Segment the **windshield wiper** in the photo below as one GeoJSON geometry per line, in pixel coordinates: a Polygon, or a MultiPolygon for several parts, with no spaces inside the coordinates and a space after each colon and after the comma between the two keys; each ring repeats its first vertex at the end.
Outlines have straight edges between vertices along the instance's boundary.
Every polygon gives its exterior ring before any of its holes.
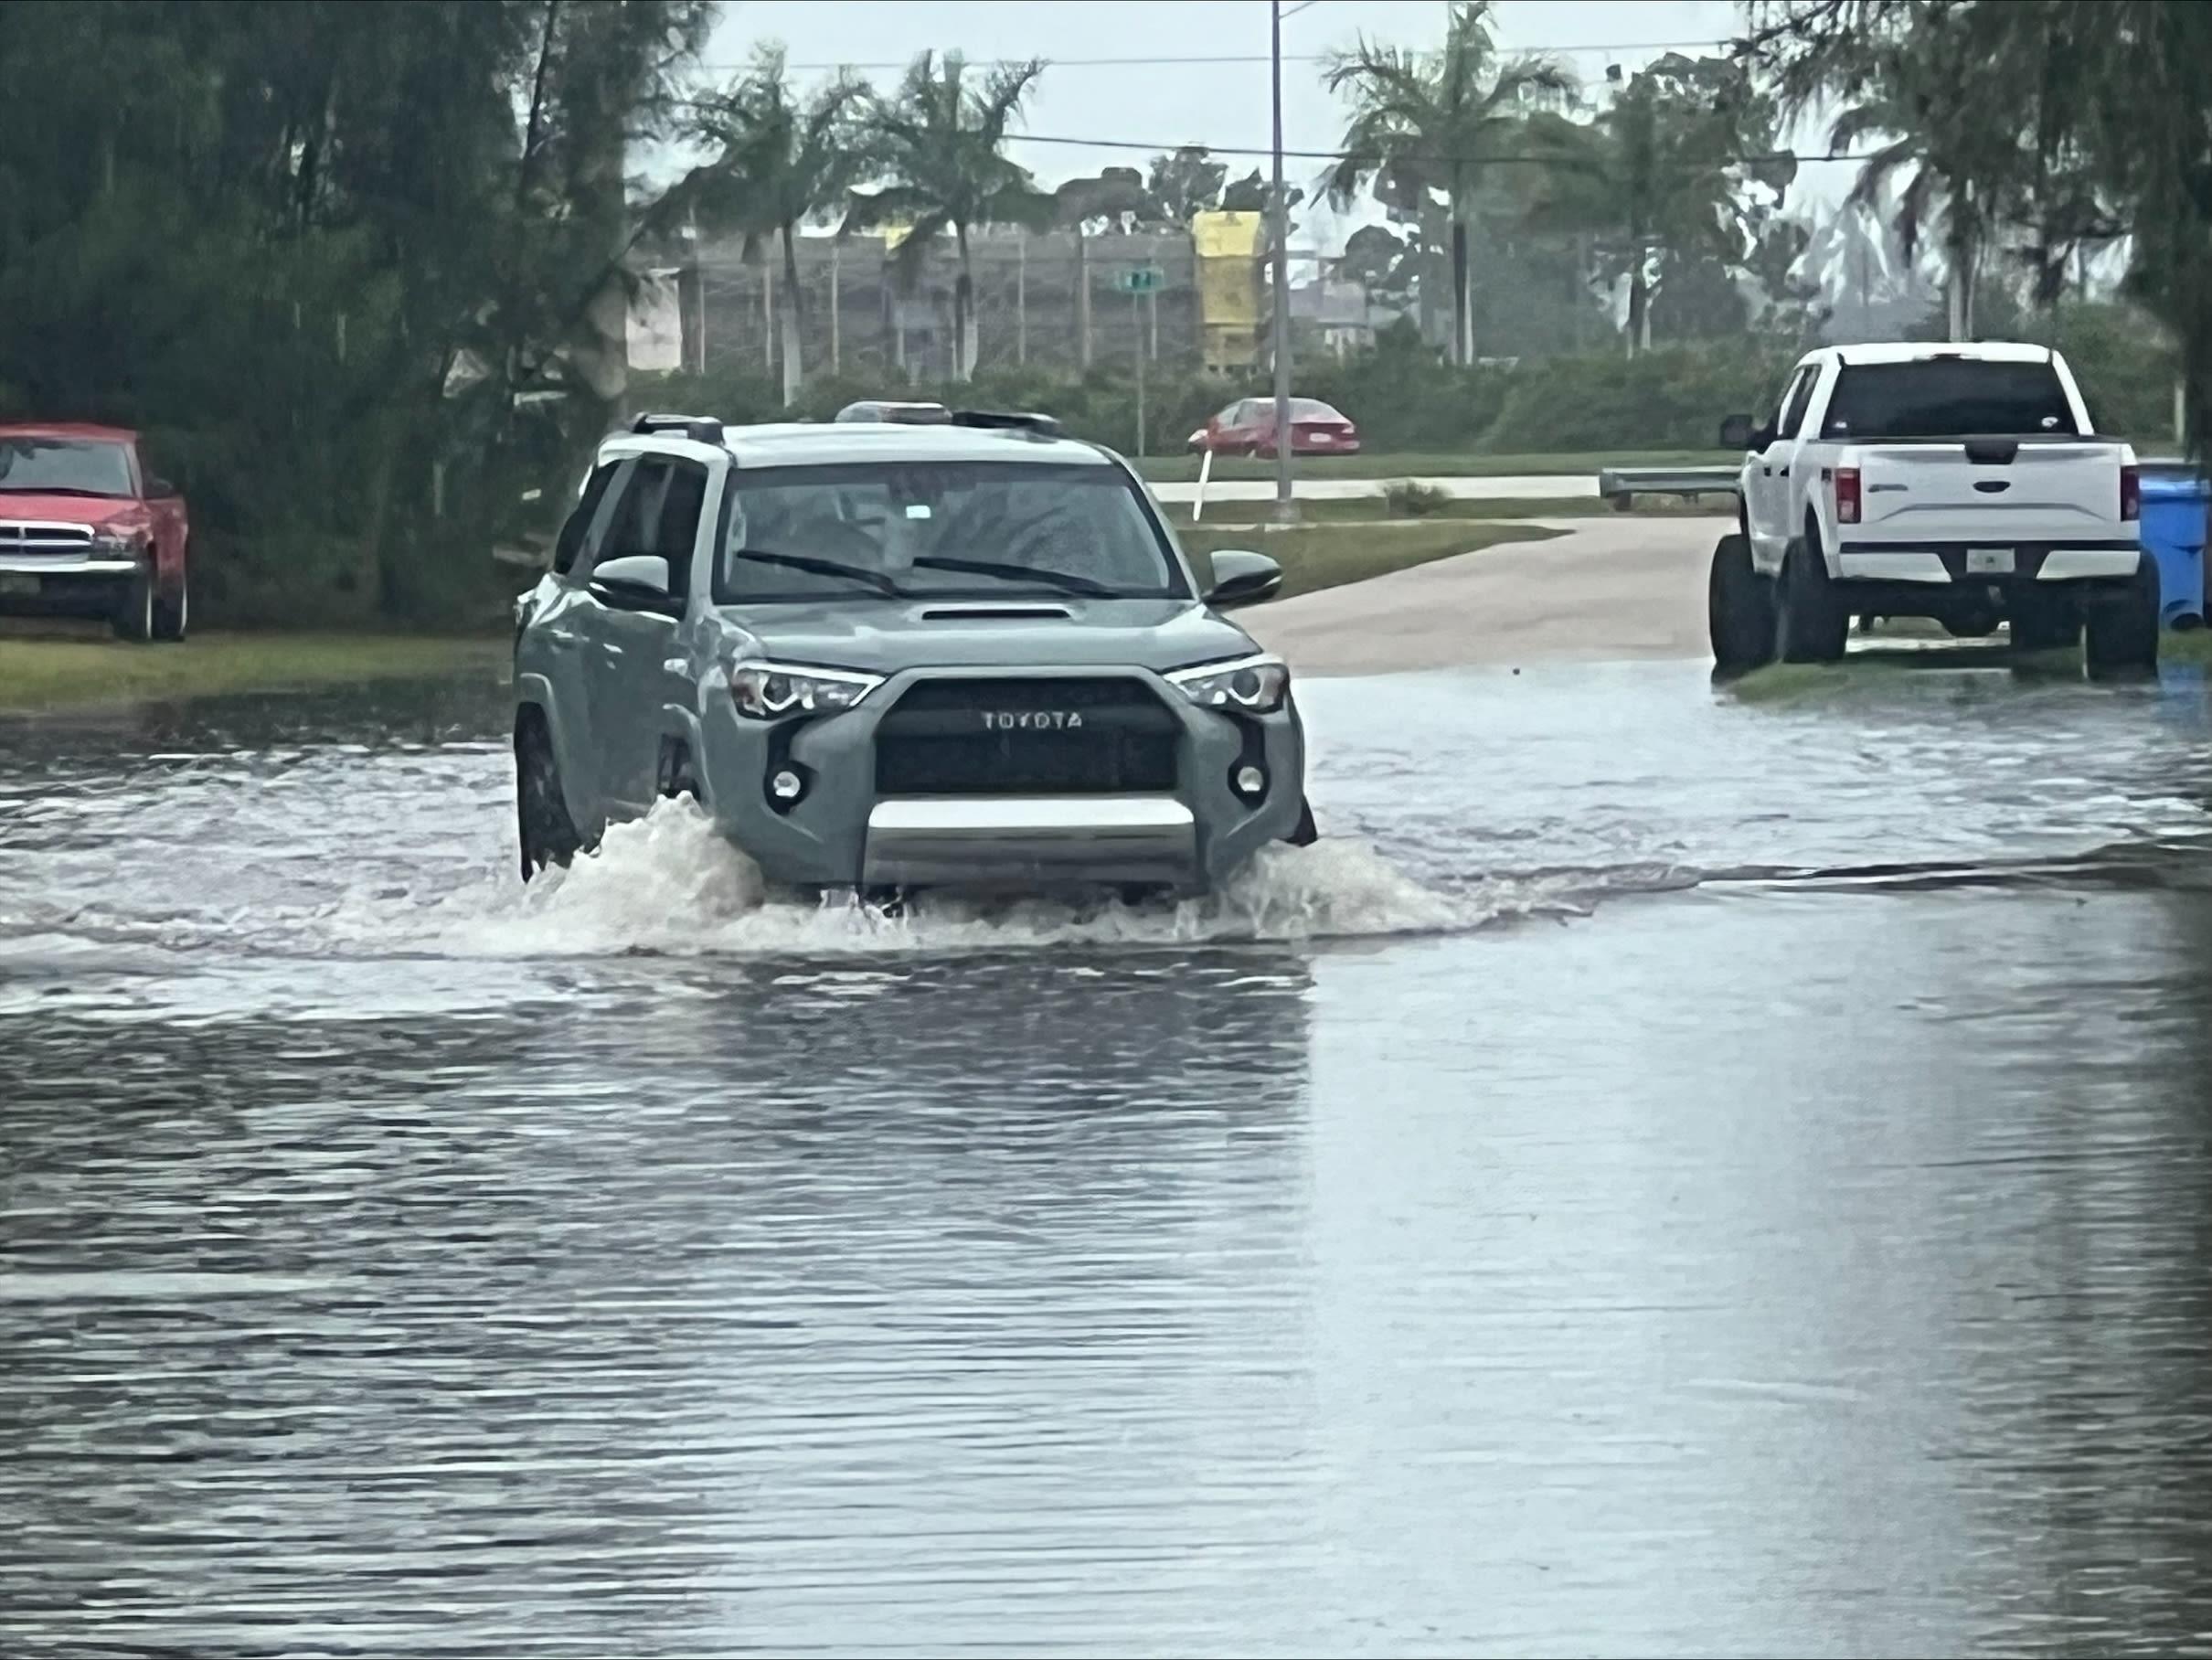
{"type": "Polygon", "coordinates": [[[1112,598],[1121,597],[1117,589],[1086,577],[1002,562],[923,555],[910,560],[914,568],[1037,581],[1062,591],[1087,597],[1112,598]]]}
{"type": "Polygon", "coordinates": [[[765,549],[746,548],[729,550],[728,558],[772,565],[817,575],[852,580],[862,583],[890,598],[909,597],[883,573],[832,560],[765,549]]]}
{"type": "Polygon", "coordinates": [[[115,495],[113,492],[60,484],[15,484],[0,482],[0,494],[27,494],[78,496],[100,499],[128,499],[115,495]]]}

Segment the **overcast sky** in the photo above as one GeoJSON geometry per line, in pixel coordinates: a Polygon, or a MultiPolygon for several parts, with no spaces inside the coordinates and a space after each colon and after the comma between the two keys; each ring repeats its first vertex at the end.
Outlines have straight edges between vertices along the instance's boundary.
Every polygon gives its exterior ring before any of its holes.
{"type": "MultiPolygon", "coordinates": [[[[782,39],[803,80],[846,63],[886,83],[920,50],[960,48],[973,59],[1042,58],[1049,61],[1014,155],[1048,185],[1110,165],[1143,165],[1150,154],[1185,144],[1206,144],[1231,165],[1233,177],[1266,163],[1270,140],[1269,0],[731,0],[705,56],[718,77],[742,65],[754,42],[782,39]]],[[[1501,0],[1495,11],[1500,43],[1506,50],[1554,52],[1587,81],[1601,88],[1608,63],[1630,72],[1668,49],[1707,50],[1742,31],[1741,8],[1731,0],[1501,0]]],[[[1283,22],[1285,148],[1327,151],[1341,141],[1346,112],[1320,83],[1318,58],[1366,36],[1398,45],[1431,48],[1441,42],[1447,8],[1442,0],[1314,0],[1283,22]]],[[[1807,194],[1831,199],[1843,192],[1824,187],[1837,167],[1806,168],[1807,194]]],[[[1309,158],[1286,164],[1292,183],[1310,186],[1324,164],[1309,158]]],[[[1327,228],[1300,215],[1327,239],[1327,228]]]]}

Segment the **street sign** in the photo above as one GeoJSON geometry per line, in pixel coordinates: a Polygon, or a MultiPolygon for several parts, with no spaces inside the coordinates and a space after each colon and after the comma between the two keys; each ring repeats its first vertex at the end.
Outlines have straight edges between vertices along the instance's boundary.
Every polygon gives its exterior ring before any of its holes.
{"type": "Polygon", "coordinates": [[[1165,273],[1158,267],[1132,267],[1116,271],[1115,284],[1117,292],[1135,295],[1160,292],[1165,285],[1165,273]]]}

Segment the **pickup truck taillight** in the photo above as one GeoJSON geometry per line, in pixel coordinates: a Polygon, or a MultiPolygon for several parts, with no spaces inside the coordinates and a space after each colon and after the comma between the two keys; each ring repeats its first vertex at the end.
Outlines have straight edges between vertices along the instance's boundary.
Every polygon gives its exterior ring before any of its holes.
{"type": "Polygon", "coordinates": [[[1858,468],[1845,467],[1834,469],[1834,475],[1836,517],[1838,524],[1858,524],[1861,520],[1861,474],[1858,468]]]}
{"type": "Polygon", "coordinates": [[[2139,521],[2141,508],[2141,476],[2139,468],[2134,465],[2122,465],[2120,476],[2120,517],[2122,522],[2139,521]]]}

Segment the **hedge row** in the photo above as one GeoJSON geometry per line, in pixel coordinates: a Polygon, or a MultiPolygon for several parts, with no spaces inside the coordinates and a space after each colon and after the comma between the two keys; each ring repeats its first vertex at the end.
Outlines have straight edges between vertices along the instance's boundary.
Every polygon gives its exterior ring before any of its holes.
{"type": "MultiPolygon", "coordinates": [[[[1366,448],[1374,452],[1544,453],[1710,447],[1722,415],[1768,410],[1798,352],[1794,346],[1754,339],[1660,348],[1632,359],[1615,352],[1461,369],[1441,364],[1408,335],[1387,335],[1375,349],[1345,358],[1323,357],[1300,366],[1296,392],[1330,402],[1360,426],[1366,448]]],[[[660,401],[742,422],[804,417],[823,420],[856,399],[891,397],[1049,411],[1075,433],[1133,454],[1138,449],[1136,389],[1128,369],[1117,365],[1078,376],[1039,368],[985,371],[968,386],[900,385],[847,376],[814,378],[795,409],[783,410],[776,387],[756,371],[675,377],[633,394],[635,401],[660,401]]],[[[2173,354],[2148,326],[2122,307],[2071,307],[2025,333],[2057,343],[2073,363],[2101,430],[2152,443],[2168,437],[2173,354]]],[[[1203,376],[1163,365],[1146,378],[1146,452],[1178,454],[1207,416],[1232,399],[1271,393],[1262,380],[1203,376]]]]}

